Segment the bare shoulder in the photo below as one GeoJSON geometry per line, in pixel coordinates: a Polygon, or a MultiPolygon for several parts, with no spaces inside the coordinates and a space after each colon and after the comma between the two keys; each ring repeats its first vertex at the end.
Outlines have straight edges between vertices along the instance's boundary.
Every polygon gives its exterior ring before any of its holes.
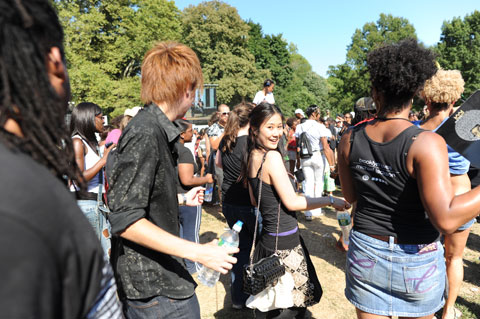
{"type": "Polygon", "coordinates": [[[283,165],[283,159],[281,154],[277,151],[268,151],[266,154],[265,162],[266,162],[270,165],[280,164],[283,165]]]}
{"type": "Polygon", "coordinates": [[[77,154],[77,152],[82,152],[82,150],[84,154],[86,154],[88,150],[86,148],[83,142],[80,138],[72,138],[72,142],[74,150],[77,154]]]}
{"type": "Polygon", "coordinates": [[[433,132],[429,131],[424,131],[415,137],[415,140],[410,149],[415,153],[428,155],[429,154],[433,155],[434,153],[441,152],[446,152],[447,148],[445,140],[439,135],[433,132]]]}

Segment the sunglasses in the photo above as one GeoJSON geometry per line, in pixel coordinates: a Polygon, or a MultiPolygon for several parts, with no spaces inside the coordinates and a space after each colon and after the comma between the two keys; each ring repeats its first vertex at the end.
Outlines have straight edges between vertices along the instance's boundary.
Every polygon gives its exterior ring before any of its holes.
{"type": "Polygon", "coordinates": [[[229,115],[230,112],[220,112],[220,115],[229,115]]]}

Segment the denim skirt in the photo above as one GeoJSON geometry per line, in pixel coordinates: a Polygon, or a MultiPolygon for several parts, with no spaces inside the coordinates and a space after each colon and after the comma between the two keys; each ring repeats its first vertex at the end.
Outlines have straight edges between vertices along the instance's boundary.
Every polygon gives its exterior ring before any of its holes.
{"type": "Polygon", "coordinates": [[[462,231],[467,229],[473,226],[473,225],[476,221],[476,218],[473,218],[473,219],[463,225],[458,228],[458,231],[462,231]]]}
{"type": "Polygon", "coordinates": [[[346,265],[346,283],[345,296],[353,305],[364,312],[386,316],[415,317],[425,316],[434,313],[444,306],[445,301],[446,286],[446,270],[443,247],[439,241],[423,245],[416,245],[394,244],[394,237],[390,237],[389,243],[352,230],[350,236],[350,241],[346,265]]]}

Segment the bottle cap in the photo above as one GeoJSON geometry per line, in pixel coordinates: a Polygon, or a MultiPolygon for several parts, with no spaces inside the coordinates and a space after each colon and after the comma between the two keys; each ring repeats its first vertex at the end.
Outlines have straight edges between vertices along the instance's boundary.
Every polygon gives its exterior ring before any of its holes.
{"type": "Polygon", "coordinates": [[[237,221],[234,225],[232,229],[237,232],[240,232],[242,228],[243,224],[243,222],[241,221],[237,221]]]}

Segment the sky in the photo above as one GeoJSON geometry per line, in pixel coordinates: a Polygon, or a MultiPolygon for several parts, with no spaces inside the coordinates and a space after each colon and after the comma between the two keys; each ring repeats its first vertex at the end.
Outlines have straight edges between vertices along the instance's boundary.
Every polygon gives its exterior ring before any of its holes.
{"type": "MultiPolygon", "coordinates": [[[[345,62],[346,50],[356,29],[361,29],[365,23],[378,21],[381,13],[390,14],[396,17],[406,18],[415,28],[418,39],[428,46],[436,44],[440,39],[441,27],[444,21],[450,21],[455,17],[463,18],[468,14],[480,9],[480,0],[389,0],[328,0],[279,0],[275,1],[233,0],[223,0],[228,4],[236,8],[242,19],[261,24],[264,34],[283,34],[283,38],[289,43],[293,43],[298,47],[298,52],[306,58],[312,66],[313,71],[326,78],[328,66],[340,64],[345,62]]],[[[197,5],[203,1],[197,0],[175,0],[176,6],[181,10],[190,5],[197,5]]]]}

